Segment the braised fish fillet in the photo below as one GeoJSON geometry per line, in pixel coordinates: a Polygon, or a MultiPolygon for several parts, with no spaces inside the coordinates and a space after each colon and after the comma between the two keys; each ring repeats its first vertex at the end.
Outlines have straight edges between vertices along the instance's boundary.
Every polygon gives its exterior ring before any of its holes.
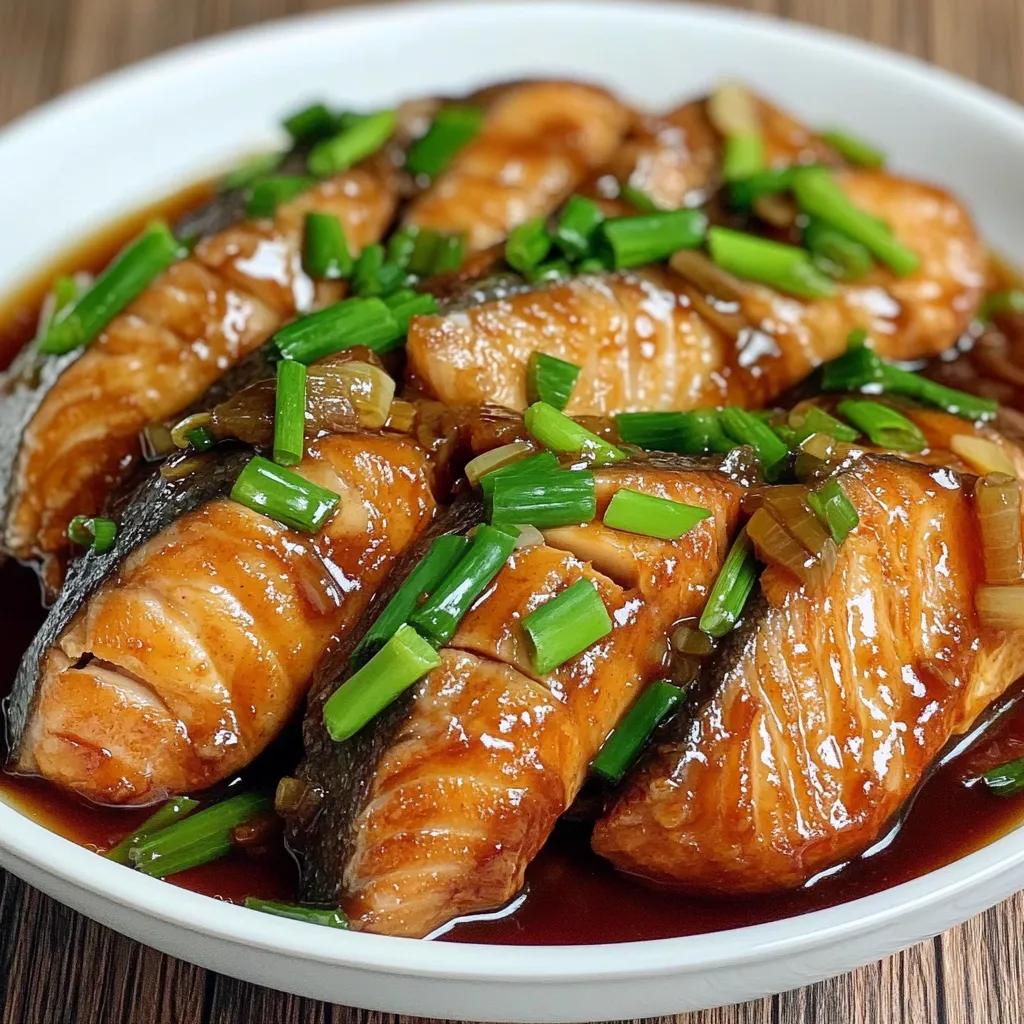
{"type": "MultiPolygon", "coordinates": [[[[112,558],[107,577],[90,593],[72,575],[41,634],[22,662],[14,693],[14,770],[41,776],[96,803],[141,805],[175,794],[201,790],[251,762],[298,709],[320,656],[346,635],[397,558],[427,526],[434,511],[424,450],[409,440],[392,435],[353,433],[327,436],[309,445],[298,473],[342,496],[333,518],[310,538],[225,497],[211,497],[171,522],[123,558],[112,558]]],[[[145,505],[126,510],[126,520],[145,514],[145,505]]]]}
{"type": "Polygon", "coordinates": [[[860,522],[840,548],[838,564],[824,594],[810,594],[784,568],[767,567],[742,623],[708,668],[709,699],[635,770],[616,803],[595,829],[592,847],[623,871],[690,890],[723,894],[765,892],[793,887],[867,849],[911,795],[949,738],[961,732],[1024,671],[1024,638],[980,626],[973,607],[981,570],[972,478],[948,469],[870,455],[843,479],[846,492],[858,510],[860,522]]]}
{"type": "MultiPolygon", "coordinates": [[[[626,487],[703,506],[714,514],[674,542],[614,532],[599,524],[549,532],[546,544],[517,550],[462,621],[438,667],[349,742],[333,744],[323,727],[322,706],[341,680],[327,667],[326,685],[313,693],[305,727],[306,757],[297,774],[321,800],[314,816],[291,815],[288,831],[304,862],[303,898],[314,902],[339,901],[356,929],[421,937],[456,917],[501,906],[522,887],[524,871],[582,785],[590,761],[644,683],[663,669],[672,622],[698,613],[724,556],[738,513],[740,486],[720,473],[680,460],[665,459],[598,470],[598,516],[618,488],[626,487]],[[535,673],[520,625],[522,618],[581,578],[593,581],[613,621],[613,632],[545,677],[535,673]]],[[[462,532],[480,517],[480,509],[455,510],[447,532],[462,532]]]]}
{"type": "Polygon", "coordinates": [[[73,515],[95,515],[140,455],[138,434],[149,423],[164,420],[194,401],[229,368],[262,344],[286,319],[340,297],[336,282],[316,287],[301,269],[300,253],[303,217],[311,209],[339,215],[354,250],[382,236],[398,201],[393,172],[373,161],[321,184],[278,208],[274,219],[241,223],[200,242],[191,256],[171,266],[84,351],[62,360],[57,371],[45,366],[40,377],[33,356],[6,378],[2,415],[12,429],[0,452],[0,488],[6,508],[2,548],[21,559],[47,558],[49,583],[54,587],[60,579],[60,556],[67,550],[66,528],[73,515]]]}
{"type": "Polygon", "coordinates": [[[464,234],[470,252],[502,242],[513,227],[531,218],[549,214],[596,168],[608,162],[627,129],[630,112],[606,91],[577,82],[535,81],[500,88],[487,110],[481,131],[457,155],[449,168],[411,204],[405,218],[408,224],[452,234],[464,234]]]}
{"type": "Polygon", "coordinates": [[[526,408],[526,364],[532,351],[544,352],[583,368],[566,410],[571,415],[606,415],[629,410],[686,409],[732,403],[752,408],[765,404],[805,377],[814,367],[844,352],[848,334],[856,327],[868,330],[871,345],[885,357],[906,359],[938,354],[954,344],[978,309],[986,276],[986,252],[964,208],[945,192],[879,172],[843,170],[837,177],[856,204],[890,222],[896,235],[921,256],[919,271],[901,279],[879,266],[862,282],[840,286],[833,298],[805,302],[752,282],[732,280],[720,302],[677,273],[657,268],[607,275],[587,275],[434,316],[414,317],[407,345],[409,385],[447,403],[495,403],[514,409],[526,408]]]}

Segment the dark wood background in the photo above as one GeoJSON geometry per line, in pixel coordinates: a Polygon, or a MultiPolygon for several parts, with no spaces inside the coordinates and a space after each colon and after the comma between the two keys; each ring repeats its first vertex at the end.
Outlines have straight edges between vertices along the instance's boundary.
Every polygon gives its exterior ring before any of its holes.
{"type": "MultiPolygon", "coordinates": [[[[230,1024],[399,1023],[398,1018],[295,998],[213,974],[138,945],[66,909],[0,871],[0,1019],[3,1024],[230,1024]]],[[[1024,893],[956,929],[883,962],[821,984],[754,1003],[665,1019],[665,1024],[927,1024],[1020,1024],[1024,1019],[1024,893]]],[[[0,0],[0,125],[57,94],[122,65],[204,36],[291,13],[336,5],[318,0],[0,0]]],[[[802,20],[867,39],[925,58],[1020,101],[1024,100],[1024,0],[740,0],[732,5],[802,20]]]]}

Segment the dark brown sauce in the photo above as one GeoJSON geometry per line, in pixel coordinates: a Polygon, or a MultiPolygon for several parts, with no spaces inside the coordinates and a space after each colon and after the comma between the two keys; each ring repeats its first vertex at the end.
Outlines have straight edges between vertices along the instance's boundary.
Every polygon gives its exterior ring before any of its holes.
{"type": "MultiPolygon", "coordinates": [[[[967,752],[937,770],[922,788],[891,842],[809,886],[791,893],[734,900],[695,898],[646,886],[620,874],[590,851],[588,826],[563,822],[527,872],[527,894],[513,912],[496,919],[461,922],[446,936],[454,941],[523,944],[574,944],[616,942],[700,934],[785,918],[878,892],[954,861],[1007,833],[1024,820],[1024,796],[1003,799],[963,782],[997,763],[1024,755],[1024,704],[1023,700],[967,752]]],[[[0,307],[0,365],[6,365],[35,332],[39,307],[56,273],[102,269],[130,237],[156,215],[172,220],[197,206],[210,195],[209,185],[199,185],[180,193],[165,202],[129,216],[58,260],[0,307]]],[[[75,799],[39,779],[16,777],[0,772],[0,798],[46,828],[102,853],[130,833],[152,812],[98,807],[75,799]]],[[[248,895],[271,899],[295,898],[296,868],[282,846],[270,854],[250,855],[238,849],[225,859],[175,876],[172,884],[237,904],[248,895]]],[[[10,561],[0,568],[0,620],[6,624],[0,649],[0,700],[7,694],[23,652],[44,618],[35,573],[10,561]]],[[[1002,401],[1024,409],[1024,369],[1017,387],[992,379],[992,366],[982,357],[996,350],[1010,365],[1024,364],[1024,320],[1020,323],[959,359],[939,364],[930,372],[954,386],[996,395],[1002,401]]],[[[246,782],[269,784],[293,768],[299,757],[298,736],[287,736],[270,748],[246,773],[246,782]]]]}

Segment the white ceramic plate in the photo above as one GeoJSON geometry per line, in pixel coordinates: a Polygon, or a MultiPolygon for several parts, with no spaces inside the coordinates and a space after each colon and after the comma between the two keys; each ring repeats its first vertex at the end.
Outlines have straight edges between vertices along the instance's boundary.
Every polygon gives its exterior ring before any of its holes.
{"type": "MultiPolygon", "coordinates": [[[[454,92],[501,78],[553,73],[602,81],[637,102],[663,109],[725,77],[743,77],[813,123],[838,123],[878,141],[903,168],[945,184],[969,200],[988,239],[1012,255],[1023,257],[1024,203],[1020,202],[1020,170],[1024,165],[1024,115],[1015,106],[940,72],[863,44],[804,28],[689,6],[586,2],[537,5],[480,3],[396,7],[325,15],[266,25],[177,51],[89,86],[23,119],[0,136],[0,291],[7,291],[62,249],[102,224],[231,162],[236,155],[274,141],[276,119],[309,99],[326,95],[341,104],[372,105],[433,91],[454,92]]],[[[103,923],[171,954],[240,978],[322,999],[395,1012],[474,1020],[571,1021],[652,1016],[746,999],[806,984],[856,967],[956,924],[1024,886],[1024,829],[942,869],[874,896],[796,918],[707,936],[594,947],[531,948],[459,945],[341,933],[260,915],[169,886],[102,860],[0,804],[0,862],[32,884],[103,923]]]]}

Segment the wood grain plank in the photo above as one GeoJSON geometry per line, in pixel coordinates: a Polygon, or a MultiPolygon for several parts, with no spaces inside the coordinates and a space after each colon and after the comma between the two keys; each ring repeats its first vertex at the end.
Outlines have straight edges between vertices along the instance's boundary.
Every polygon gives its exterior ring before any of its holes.
{"type": "MultiPolygon", "coordinates": [[[[0,873],[0,1023],[98,1022],[116,1024],[426,1024],[419,1018],[390,1016],[305,1000],[218,976],[133,943],[69,911],[13,878],[0,873]]],[[[657,1024],[823,1024],[869,1020],[872,1024],[917,1024],[941,1020],[954,1024],[1019,1024],[1024,1018],[1024,966],[1018,949],[1024,928],[1024,894],[935,939],[882,962],[809,988],[738,1006],[667,1018],[657,1024]]],[[[118,67],[204,36],[300,11],[345,5],[325,0],[0,0],[0,124],[65,90],[118,67]]],[[[856,36],[921,57],[1020,100],[1024,99],[1024,0],[732,0],[727,6],[774,14],[856,36]]]]}

